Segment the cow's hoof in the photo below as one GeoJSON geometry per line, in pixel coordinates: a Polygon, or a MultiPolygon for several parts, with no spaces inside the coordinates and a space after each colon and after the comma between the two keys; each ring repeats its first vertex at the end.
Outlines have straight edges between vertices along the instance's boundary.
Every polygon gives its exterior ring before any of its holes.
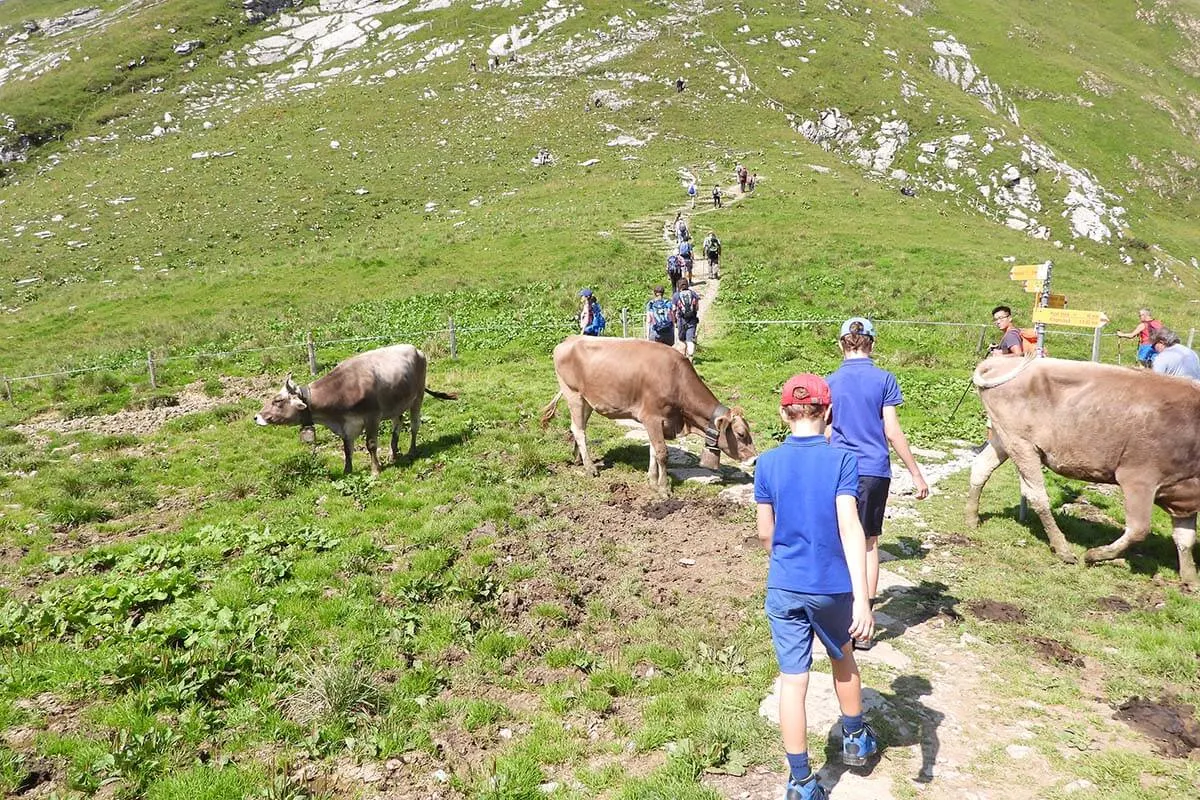
{"type": "Polygon", "coordinates": [[[1085,552],[1084,557],[1085,563],[1092,564],[1114,560],[1119,556],[1108,552],[1103,548],[1094,548],[1085,552]]]}
{"type": "Polygon", "coordinates": [[[1078,563],[1078,558],[1072,551],[1061,551],[1063,552],[1056,551],[1056,555],[1063,563],[1070,564],[1074,564],[1078,563]]]}
{"type": "Polygon", "coordinates": [[[980,521],[978,516],[967,516],[964,521],[966,526],[970,528],[978,528],[980,525],[980,521]]]}
{"type": "Polygon", "coordinates": [[[589,465],[584,468],[585,473],[590,477],[594,478],[599,477],[599,471],[597,467],[593,465],[589,465]]]}

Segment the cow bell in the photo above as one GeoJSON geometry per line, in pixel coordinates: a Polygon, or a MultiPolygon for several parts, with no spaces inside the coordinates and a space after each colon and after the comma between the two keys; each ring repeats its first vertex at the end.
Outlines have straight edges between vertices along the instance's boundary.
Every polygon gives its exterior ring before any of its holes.
{"type": "Polygon", "coordinates": [[[313,426],[304,426],[300,428],[299,437],[302,442],[310,445],[315,443],[315,430],[313,426]]]}

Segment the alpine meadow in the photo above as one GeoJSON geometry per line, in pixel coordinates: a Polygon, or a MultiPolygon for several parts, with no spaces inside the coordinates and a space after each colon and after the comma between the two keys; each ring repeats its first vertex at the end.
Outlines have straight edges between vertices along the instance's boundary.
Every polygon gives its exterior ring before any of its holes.
{"type": "MultiPolygon", "coordinates": [[[[694,369],[722,404],[743,410],[760,454],[785,439],[779,389],[793,373],[836,370],[841,320],[873,319],[878,364],[896,375],[905,400],[898,413],[933,495],[918,503],[905,470],[891,484],[875,648],[859,654],[866,712],[883,751],[867,770],[839,766],[838,707],[823,652],[814,663],[808,721],[814,767],[835,800],[1158,800],[1200,797],[1200,599],[1181,582],[1170,517],[1156,507],[1151,534],[1115,562],[1066,564],[1054,554],[1010,464],[983,491],[979,528],[963,521],[971,463],[988,427],[971,372],[999,337],[991,309],[1010,305],[1015,325],[1030,329],[1037,295],[1009,275],[1050,263],[1051,292],[1072,312],[1104,312],[1107,325],[1045,328],[1048,355],[1138,369],[1132,331],[1144,307],[1193,347],[1200,312],[1200,0],[628,0],[0,0],[0,792],[22,798],[513,800],[780,800],[787,780],[776,707],[779,668],[763,608],[768,558],[756,539],[752,464],[701,468],[702,436],[671,442],[669,497],[647,483],[647,431],[594,415],[586,431],[598,478],[574,463],[567,413],[543,428],[538,415],[559,389],[551,351],[579,328],[580,289],[591,288],[608,321],[604,336],[644,337],[647,302],[675,246],[677,213],[698,243],[713,231],[723,242],[719,280],[695,257],[700,314],[694,369]],[[372,475],[361,438],[346,474],[340,436],[319,425],[311,445],[292,426],[256,427],[255,414],[291,379],[305,386],[353,355],[406,342],[428,356],[428,388],[414,455],[391,460],[389,421],[380,433],[382,472],[372,475]]],[[[1126,522],[1121,490],[1046,473],[1052,511],[1075,555],[1118,539],[1126,522]]],[[[1176,418],[1180,440],[1196,436],[1197,419],[1176,418]]],[[[1112,428],[1130,424],[1118,397],[1112,428]]]]}

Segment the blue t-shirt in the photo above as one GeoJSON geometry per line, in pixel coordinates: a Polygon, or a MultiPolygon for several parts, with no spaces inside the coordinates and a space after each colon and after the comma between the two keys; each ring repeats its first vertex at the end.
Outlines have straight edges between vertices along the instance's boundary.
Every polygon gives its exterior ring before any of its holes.
{"type": "Polygon", "coordinates": [[[823,436],[801,437],[789,436],[782,445],[760,455],[755,468],[755,499],[757,503],[769,503],[774,509],[775,525],[766,587],[813,594],[838,594],[852,591],[849,571],[840,537],[836,509],[836,497],[842,495],[857,497],[858,475],[855,456],[850,452],[829,446],[823,436]]]}
{"type": "Polygon", "coordinates": [[[836,447],[847,449],[857,455],[859,473],[865,476],[891,478],[889,447],[883,424],[883,407],[902,405],[903,398],[895,377],[891,373],[876,366],[871,358],[844,359],[841,366],[827,378],[832,397],[832,435],[830,441],[836,447]]]}

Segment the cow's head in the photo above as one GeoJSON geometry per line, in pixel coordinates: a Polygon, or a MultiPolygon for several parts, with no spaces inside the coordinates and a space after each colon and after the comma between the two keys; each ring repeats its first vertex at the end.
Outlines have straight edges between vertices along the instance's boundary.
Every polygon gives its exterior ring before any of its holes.
{"type": "Polygon", "coordinates": [[[719,465],[719,451],[723,452],[735,461],[745,462],[757,456],[757,452],[754,447],[750,430],[742,409],[734,407],[714,420],[714,427],[717,432],[717,440],[718,452],[706,449],[701,458],[701,467],[708,469],[716,469],[719,465]]]}
{"type": "Polygon", "coordinates": [[[254,419],[255,423],[262,426],[273,425],[295,425],[303,423],[308,405],[301,397],[300,389],[293,381],[289,372],[279,393],[265,403],[263,407],[254,419]]]}

